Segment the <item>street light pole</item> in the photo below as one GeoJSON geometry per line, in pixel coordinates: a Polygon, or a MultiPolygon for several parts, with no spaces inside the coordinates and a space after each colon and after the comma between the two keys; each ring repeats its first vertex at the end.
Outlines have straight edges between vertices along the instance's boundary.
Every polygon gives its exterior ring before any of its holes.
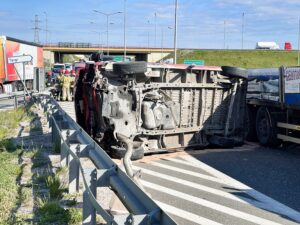
{"type": "Polygon", "coordinates": [[[108,43],[109,37],[108,39],[109,35],[109,16],[110,16],[122,13],[123,12],[108,13],[104,13],[97,10],[92,10],[95,12],[106,16],[107,18],[107,22],[106,20],[107,27],[106,32],[107,30],[107,55],[109,55],[109,41],[108,43]]]}
{"type": "Polygon", "coordinates": [[[45,43],[47,46],[48,40],[48,21],[47,14],[45,11],[44,13],[46,17],[45,24],[45,28],[46,38],[45,43]]]}
{"type": "Polygon", "coordinates": [[[126,0],[124,0],[124,54],[123,61],[126,61],[126,53],[127,49],[126,42],[126,13],[127,15],[126,6],[126,0]]]}
{"type": "Polygon", "coordinates": [[[154,43],[154,47],[156,47],[156,43],[157,29],[157,14],[155,11],[155,34],[154,41],[155,39],[154,43]]]}
{"type": "Polygon", "coordinates": [[[178,0],[175,0],[175,16],[174,31],[174,64],[178,63],[177,62],[177,14],[178,4],[178,0]]]}

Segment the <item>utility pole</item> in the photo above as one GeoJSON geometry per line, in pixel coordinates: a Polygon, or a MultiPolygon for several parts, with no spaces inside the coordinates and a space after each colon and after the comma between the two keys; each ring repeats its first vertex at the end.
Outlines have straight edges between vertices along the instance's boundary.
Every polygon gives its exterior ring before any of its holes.
{"type": "Polygon", "coordinates": [[[39,38],[39,30],[41,30],[39,27],[39,22],[42,22],[38,20],[38,15],[35,15],[34,26],[34,28],[32,28],[34,31],[34,42],[36,43],[40,43],[39,38]]]}
{"type": "Polygon", "coordinates": [[[172,63],[176,64],[177,62],[177,14],[178,4],[178,0],[175,0],[175,15],[174,30],[174,62],[172,63]]]}

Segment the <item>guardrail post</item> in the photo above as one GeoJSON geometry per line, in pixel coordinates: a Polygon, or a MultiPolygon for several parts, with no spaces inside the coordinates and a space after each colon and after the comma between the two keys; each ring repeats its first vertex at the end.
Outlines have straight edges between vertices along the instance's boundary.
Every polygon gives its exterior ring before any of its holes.
{"type": "MultiPolygon", "coordinates": [[[[90,199],[88,190],[86,188],[83,194],[83,224],[86,225],[96,225],[96,211],[90,199]]],[[[97,170],[95,169],[94,168],[90,174],[88,173],[92,170],[85,170],[86,178],[88,184],[89,180],[90,178],[90,186],[89,186],[93,196],[96,198],[97,182],[97,170]]]]}
{"type": "Polygon", "coordinates": [[[69,143],[70,130],[67,130],[66,133],[65,142],[62,141],[60,154],[61,154],[61,166],[64,167],[69,165],[69,155],[68,150],[69,146],[68,141],[69,143]]]}
{"type": "Polygon", "coordinates": [[[18,105],[18,102],[17,97],[18,96],[14,95],[14,109],[17,109],[18,105]]]}
{"type": "Polygon", "coordinates": [[[55,124],[55,118],[53,117],[51,117],[51,131],[52,135],[53,151],[56,152],[60,152],[61,146],[61,138],[59,134],[59,130],[57,129],[59,129],[55,124]]]}
{"type": "Polygon", "coordinates": [[[71,153],[70,155],[69,172],[69,185],[68,189],[69,193],[74,193],[79,191],[79,166],[80,162],[78,161],[80,157],[80,153],[81,147],[79,143],[76,147],[76,152],[75,152],[78,158],[78,159],[72,157],[71,153]]]}

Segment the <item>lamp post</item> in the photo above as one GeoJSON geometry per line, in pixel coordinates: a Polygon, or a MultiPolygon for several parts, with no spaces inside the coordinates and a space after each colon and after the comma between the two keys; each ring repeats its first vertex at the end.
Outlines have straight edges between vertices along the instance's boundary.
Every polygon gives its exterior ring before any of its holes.
{"type": "Polygon", "coordinates": [[[178,4],[178,0],[175,0],[175,14],[174,29],[174,64],[178,63],[177,62],[177,14],[178,4]]]}
{"type": "Polygon", "coordinates": [[[155,28],[154,41],[154,49],[156,47],[156,43],[157,29],[157,14],[155,11],[155,28]]]}
{"type": "Polygon", "coordinates": [[[125,63],[126,59],[127,48],[126,43],[126,15],[127,17],[126,13],[127,15],[126,6],[126,1],[128,0],[124,0],[124,53],[123,60],[125,63]]]}
{"type": "Polygon", "coordinates": [[[101,12],[97,10],[92,10],[95,12],[106,16],[107,18],[106,25],[107,23],[107,31],[106,29],[107,35],[107,55],[109,55],[109,43],[108,45],[109,41],[108,42],[109,38],[109,16],[110,16],[122,13],[123,12],[108,13],[101,12]]]}

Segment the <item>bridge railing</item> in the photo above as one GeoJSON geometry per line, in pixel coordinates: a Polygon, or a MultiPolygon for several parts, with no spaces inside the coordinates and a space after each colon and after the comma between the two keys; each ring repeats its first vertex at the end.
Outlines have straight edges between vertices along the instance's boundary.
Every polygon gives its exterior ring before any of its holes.
{"type": "Polygon", "coordinates": [[[154,224],[166,224],[171,225],[176,224],[151,198],[134,183],[105,152],[80,126],[67,115],[53,99],[48,96],[40,96],[38,99],[39,105],[47,114],[52,132],[52,139],[53,145],[56,150],[60,150],[61,154],[61,165],[69,168],[69,180],[68,187],[69,193],[75,193],[79,191],[79,178],[81,174],[84,186],[83,201],[83,224],[96,224],[96,215],[99,214],[109,224],[143,224],[147,225],[154,224]],[[101,206],[97,200],[97,187],[108,187],[113,191],[128,210],[128,214],[114,216],[109,213],[101,206]],[[92,161],[94,166],[89,168],[84,167],[82,161],[82,157],[87,157],[92,161]]]}

